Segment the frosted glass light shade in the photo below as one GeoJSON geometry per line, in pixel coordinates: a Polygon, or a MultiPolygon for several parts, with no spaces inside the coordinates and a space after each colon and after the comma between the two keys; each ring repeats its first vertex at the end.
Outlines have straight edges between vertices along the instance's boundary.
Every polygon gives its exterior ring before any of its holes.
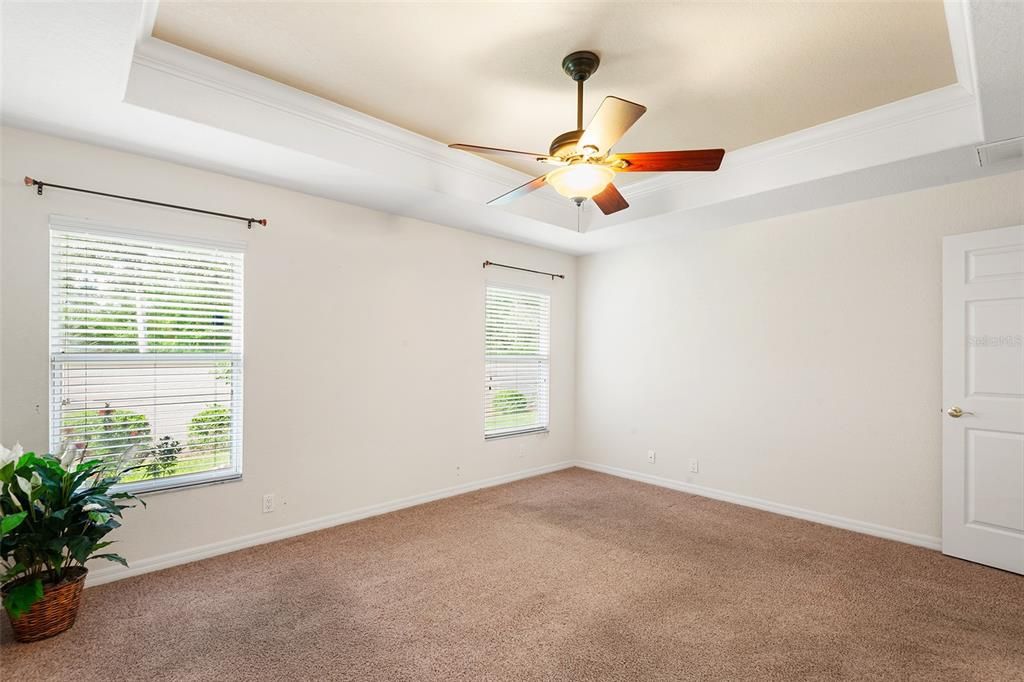
{"type": "Polygon", "coordinates": [[[571,165],[560,167],[552,171],[547,175],[546,180],[562,196],[575,200],[589,199],[604,190],[614,177],[615,171],[610,168],[600,165],[584,163],[579,163],[571,165]]]}

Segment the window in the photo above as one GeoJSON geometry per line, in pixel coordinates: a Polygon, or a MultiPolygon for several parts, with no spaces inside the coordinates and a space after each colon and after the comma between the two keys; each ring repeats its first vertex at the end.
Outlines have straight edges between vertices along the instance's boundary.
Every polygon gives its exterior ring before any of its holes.
{"type": "Polygon", "coordinates": [[[550,296],[546,293],[488,285],[486,292],[485,315],[485,358],[484,425],[485,439],[546,430],[549,422],[550,296]]]}
{"type": "Polygon", "coordinates": [[[243,256],[240,250],[140,238],[111,231],[53,225],[50,234],[50,326],[51,380],[50,443],[54,453],[67,443],[83,451],[82,456],[108,461],[111,467],[138,466],[124,478],[128,488],[138,492],[240,477],[241,473],[242,415],[242,302],[243,256]]]}

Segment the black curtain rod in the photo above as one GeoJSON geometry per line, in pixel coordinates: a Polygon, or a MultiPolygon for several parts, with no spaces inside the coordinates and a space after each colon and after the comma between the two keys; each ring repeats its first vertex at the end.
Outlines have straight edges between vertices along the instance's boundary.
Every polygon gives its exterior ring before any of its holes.
{"type": "Polygon", "coordinates": [[[556,278],[565,279],[565,275],[535,270],[498,263],[487,260],[483,261],[483,268],[490,266],[498,267],[549,276],[554,280],[556,278]]]}
{"type": "Polygon", "coordinates": [[[36,186],[38,195],[42,196],[44,187],[48,187],[83,193],[169,208],[247,222],[248,229],[252,229],[254,223],[265,227],[268,223],[267,219],[248,217],[212,211],[191,207],[160,202],[144,199],[85,189],[40,181],[26,176],[23,183],[27,186],[36,186]]]}

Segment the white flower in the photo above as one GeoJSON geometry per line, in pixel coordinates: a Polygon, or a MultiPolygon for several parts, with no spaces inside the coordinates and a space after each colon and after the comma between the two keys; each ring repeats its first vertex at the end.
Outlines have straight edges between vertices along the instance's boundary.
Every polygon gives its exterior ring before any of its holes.
{"type": "Polygon", "coordinates": [[[30,481],[20,476],[14,476],[19,486],[27,495],[31,495],[33,487],[30,481]]]}
{"type": "Polygon", "coordinates": [[[92,503],[85,505],[82,509],[83,512],[88,512],[100,510],[102,509],[102,506],[96,503],[92,503]]]}
{"type": "Polygon", "coordinates": [[[19,441],[12,449],[8,449],[0,445],[0,466],[5,466],[8,462],[17,460],[22,456],[24,452],[19,441]]]}
{"type": "Polygon", "coordinates": [[[70,471],[73,464],[78,454],[78,447],[66,440],[62,445],[62,452],[59,457],[61,465],[64,469],[70,471]]]}

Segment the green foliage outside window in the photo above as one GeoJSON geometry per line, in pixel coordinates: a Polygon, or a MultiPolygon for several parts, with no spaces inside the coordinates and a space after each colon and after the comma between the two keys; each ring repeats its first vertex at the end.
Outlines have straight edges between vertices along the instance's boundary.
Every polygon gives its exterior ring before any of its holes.
{"type": "Polygon", "coordinates": [[[82,444],[91,458],[105,458],[115,455],[120,455],[133,446],[137,446],[140,454],[146,455],[151,441],[151,430],[149,422],[144,415],[128,410],[110,408],[109,403],[104,408],[71,412],[64,415],[62,427],[63,439],[82,444]]]}
{"type": "Polygon", "coordinates": [[[228,449],[231,441],[230,429],[231,425],[231,416],[227,407],[220,404],[214,404],[195,415],[189,425],[189,447],[194,451],[223,451],[228,449]]]}
{"type": "Polygon", "coordinates": [[[163,436],[156,442],[151,455],[146,462],[145,467],[146,475],[151,478],[173,475],[178,463],[178,455],[184,450],[179,441],[174,439],[170,436],[163,436]]]}
{"type": "Polygon", "coordinates": [[[503,415],[517,414],[525,412],[528,408],[528,402],[526,396],[520,391],[509,389],[496,391],[492,399],[492,406],[494,414],[503,415]]]}

